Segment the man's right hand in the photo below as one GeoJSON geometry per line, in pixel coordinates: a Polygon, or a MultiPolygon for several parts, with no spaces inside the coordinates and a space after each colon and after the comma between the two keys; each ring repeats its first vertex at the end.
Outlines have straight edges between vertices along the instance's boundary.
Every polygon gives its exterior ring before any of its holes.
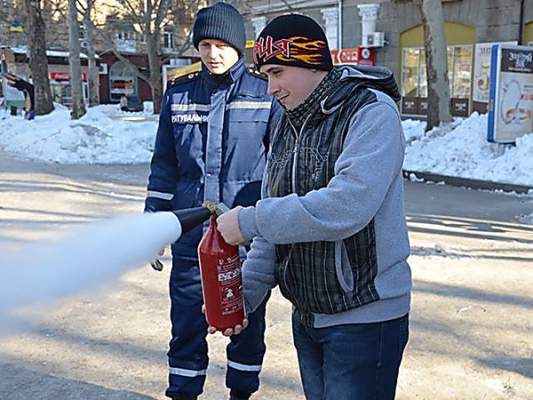
{"type": "MultiPolygon", "coordinates": [[[[150,262],[151,267],[155,270],[160,272],[163,270],[164,266],[162,262],[157,258],[154,261],[150,262]]],[[[163,248],[158,252],[158,256],[160,256],[160,257],[164,255],[165,249],[163,248]]]]}

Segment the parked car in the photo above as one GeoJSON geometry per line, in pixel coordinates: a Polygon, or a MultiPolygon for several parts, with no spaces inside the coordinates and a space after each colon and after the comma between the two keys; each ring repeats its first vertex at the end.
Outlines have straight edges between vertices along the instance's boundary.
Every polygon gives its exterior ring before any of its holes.
{"type": "Polygon", "coordinates": [[[121,103],[120,107],[121,111],[132,112],[136,112],[143,111],[143,104],[137,96],[131,95],[129,96],[125,96],[125,102],[124,100],[123,102],[121,98],[121,103]]]}

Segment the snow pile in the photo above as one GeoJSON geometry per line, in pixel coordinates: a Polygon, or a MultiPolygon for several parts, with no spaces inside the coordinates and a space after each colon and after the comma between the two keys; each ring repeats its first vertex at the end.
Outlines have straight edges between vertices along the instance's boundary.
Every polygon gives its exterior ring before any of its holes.
{"type": "MultiPolygon", "coordinates": [[[[75,121],[70,119],[69,110],[61,105],[55,104],[56,108],[51,114],[37,118],[32,121],[27,121],[20,117],[12,117],[5,114],[0,114],[0,146],[5,150],[32,159],[69,164],[86,163],[129,163],[146,162],[150,160],[152,154],[157,124],[155,120],[139,122],[134,122],[111,118],[121,114],[116,105],[108,105],[89,108],[87,114],[80,119],[75,121]]],[[[144,116],[137,119],[146,120],[144,116]]]]}
{"type": "Polygon", "coordinates": [[[406,157],[404,163],[404,169],[412,171],[424,172],[504,183],[509,183],[533,186],[533,133],[517,139],[516,146],[512,145],[488,143],[486,138],[488,116],[474,113],[469,118],[456,120],[447,127],[440,127],[424,133],[425,122],[408,120],[403,122],[404,132],[407,140],[406,157]]]}
{"type": "MultiPolygon", "coordinates": [[[[144,102],[144,112],[131,113],[119,111],[118,105],[103,105],[90,108],[87,115],[77,121],[70,120],[69,111],[60,105],[56,105],[56,109],[52,114],[37,118],[33,121],[26,121],[21,117],[11,117],[4,111],[0,111],[0,147],[9,152],[29,158],[58,163],[127,163],[148,162],[152,154],[157,126],[157,116],[151,114],[152,102],[144,102]]],[[[516,146],[488,143],[486,139],[487,116],[474,113],[468,118],[455,120],[449,125],[424,132],[425,122],[408,120],[402,122],[407,142],[406,155],[404,166],[406,170],[506,183],[533,186],[533,133],[517,139],[516,146]]]]}

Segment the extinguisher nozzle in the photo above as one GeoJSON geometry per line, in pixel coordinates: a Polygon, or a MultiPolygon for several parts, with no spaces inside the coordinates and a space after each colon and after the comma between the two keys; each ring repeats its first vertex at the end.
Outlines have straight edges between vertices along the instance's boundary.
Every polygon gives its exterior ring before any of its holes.
{"type": "Polygon", "coordinates": [[[204,207],[197,207],[193,208],[177,210],[173,210],[172,212],[178,219],[180,223],[182,230],[182,234],[192,229],[201,224],[205,221],[209,219],[212,214],[211,209],[204,207]]]}

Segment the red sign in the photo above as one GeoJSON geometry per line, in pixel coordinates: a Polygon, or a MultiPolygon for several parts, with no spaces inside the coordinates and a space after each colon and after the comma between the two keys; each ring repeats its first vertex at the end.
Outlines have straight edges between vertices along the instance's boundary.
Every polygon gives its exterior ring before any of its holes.
{"type": "MultiPolygon", "coordinates": [[[[70,79],[70,73],[68,72],[50,72],[49,75],[49,79],[57,81],[69,81],[70,79]]],[[[87,74],[86,72],[82,72],[82,79],[87,82],[87,74]]]]}
{"type": "Polygon", "coordinates": [[[336,50],[332,50],[331,54],[334,64],[348,64],[371,65],[375,65],[375,53],[373,48],[358,47],[356,48],[352,48],[336,50]]]}

